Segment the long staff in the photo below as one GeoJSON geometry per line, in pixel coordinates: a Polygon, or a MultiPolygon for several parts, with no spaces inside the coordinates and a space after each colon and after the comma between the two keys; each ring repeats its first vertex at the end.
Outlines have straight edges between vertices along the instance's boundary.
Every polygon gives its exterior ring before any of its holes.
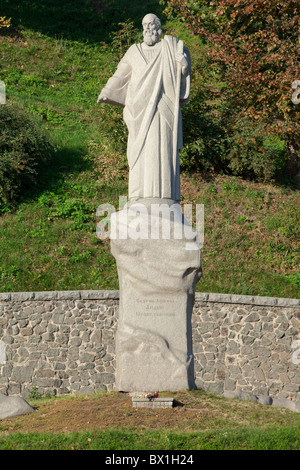
{"type": "MultiPolygon", "coordinates": [[[[174,117],[173,140],[173,164],[174,178],[173,182],[174,186],[176,182],[177,160],[178,134],[179,113],[180,105],[180,97],[181,75],[181,64],[179,61],[177,64],[176,82],[175,87],[176,85],[175,96],[174,117]]],[[[184,42],[180,39],[177,46],[177,53],[184,55],[183,54],[184,42]]],[[[175,186],[173,190],[175,191],[175,186]]]]}

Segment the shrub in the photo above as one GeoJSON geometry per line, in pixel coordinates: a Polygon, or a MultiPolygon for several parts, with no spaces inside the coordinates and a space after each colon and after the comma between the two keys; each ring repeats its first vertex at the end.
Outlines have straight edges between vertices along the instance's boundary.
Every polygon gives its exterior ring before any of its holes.
{"type": "Polygon", "coordinates": [[[0,203],[16,203],[20,197],[23,191],[31,187],[37,182],[39,176],[43,170],[46,163],[51,159],[54,149],[48,138],[41,129],[39,123],[29,115],[27,111],[15,105],[0,105],[0,203]]]}
{"type": "Polygon", "coordinates": [[[269,134],[267,128],[262,123],[258,124],[253,123],[248,118],[244,118],[237,121],[232,125],[228,139],[228,167],[234,175],[268,181],[280,174],[286,164],[287,156],[284,143],[279,137],[269,134]]]}
{"type": "Polygon", "coordinates": [[[224,165],[223,161],[225,157],[225,143],[224,126],[222,122],[221,100],[219,104],[208,105],[212,99],[210,90],[202,84],[194,84],[194,89],[191,90],[191,98],[189,104],[183,108],[183,130],[184,146],[180,153],[180,164],[182,170],[190,172],[196,170],[205,171],[218,171],[223,169],[224,165]]]}

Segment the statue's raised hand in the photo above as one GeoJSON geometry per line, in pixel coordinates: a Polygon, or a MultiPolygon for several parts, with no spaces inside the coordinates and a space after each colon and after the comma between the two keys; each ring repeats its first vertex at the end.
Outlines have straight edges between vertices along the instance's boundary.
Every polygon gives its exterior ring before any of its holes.
{"type": "Polygon", "coordinates": [[[188,66],[189,68],[188,62],[185,56],[182,52],[177,51],[175,55],[175,58],[176,62],[180,63],[182,68],[182,73],[185,74],[188,70],[188,66]]]}

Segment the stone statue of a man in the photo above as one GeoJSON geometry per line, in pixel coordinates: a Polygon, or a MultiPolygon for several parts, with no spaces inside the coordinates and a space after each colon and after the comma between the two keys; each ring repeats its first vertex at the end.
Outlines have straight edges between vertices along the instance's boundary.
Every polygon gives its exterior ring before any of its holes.
{"type": "Polygon", "coordinates": [[[147,14],[142,21],[144,43],[132,45],[120,62],[116,72],[108,81],[98,98],[98,103],[102,102],[124,106],[123,118],[128,128],[128,137],[127,156],[130,170],[129,177],[129,198],[133,199],[146,198],[168,198],[176,201],[180,200],[180,177],[178,149],[182,148],[182,124],[180,107],[188,102],[190,89],[190,56],[182,41],[178,42],[176,38],[166,35],[161,41],[162,32],[160,20],[154,14],[147,14]]]}

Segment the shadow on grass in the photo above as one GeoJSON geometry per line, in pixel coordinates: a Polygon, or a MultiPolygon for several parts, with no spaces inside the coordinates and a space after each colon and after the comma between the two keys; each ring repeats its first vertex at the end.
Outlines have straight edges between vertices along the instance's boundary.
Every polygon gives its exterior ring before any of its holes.
{"type": "Polygon", "coordinates": [[[175,399],[174,399],[173,403],[173,407],[183,407],[184,405],[185,404],[181,402],[175,399]]]}
{"type": "Polygon", "coordinates": [[[20,202],[24,202],[30,199],[35,198],[45,191],[53,191],[60,186],[68,175],[71,174],[76,177],[79,173],[91,169],[91,162],[84,158],[86,152],[85,149],[76,147],[64,147],[55,152],[40,174],[37,183],[32,188],[28,188],[24,193],[20,202]]]}
{"type": "Polygon", "coordinates": [[[0,215],[4,212],[12,212],[16,211],[21,203],[25,203],[29,201],[38,198],[44,191],[52,191],[54,192],[61,187],[67,176],[71,174],[76,177],[81,172],[91,169],[91,162],[87,159],[84,158],[86,152],[85,149],[81,148],[68,147],[66,146],[52,154],[52,157],[44,164],[43,168],[38,170],[38,175],[35,182],[29,182],[23,185],[21,194],[13,201],[0,204],[0,215]]]}
{"type": "Polygon", "coordinates": [[[18,0],[2,0],[1,5],[1,15],[11,18],[13,27],[25,27],[49,36],[85,42],[91,42],[110,41],[110,33],[119,29],[118,23],[131,19],[137,26],[141,27],[141,21],[144,15],[150,12],[160,15],[162,11],[163,7],[159,5],[158,0],[145,0],[142,2],[133,2],[130,0],[65,0],[62,2],[59,0],[24,0],[21,2],[18,0]]]}

